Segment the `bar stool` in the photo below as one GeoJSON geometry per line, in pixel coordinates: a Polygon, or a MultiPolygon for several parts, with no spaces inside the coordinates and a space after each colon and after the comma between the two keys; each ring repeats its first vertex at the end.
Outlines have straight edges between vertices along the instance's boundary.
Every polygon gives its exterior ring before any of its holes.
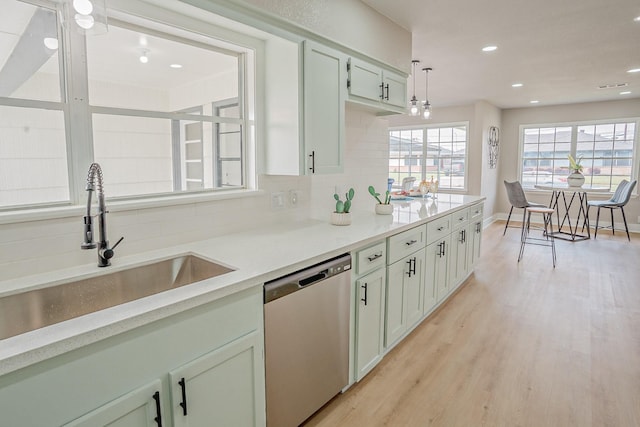
{"type": "Polygon", "coordinates": [[[552,251],[553,266],[555,269],[556,263],[556,256],[555,243],[553,234],[552,217],[555,210],[551,208],[534,206],[527,206],[525,210],[523,218],[521,233],[521,243],[518,262],[522,259],[525,245],[528,244],[551,247],[552,251]],[[530,232],[530,218],[532,213],[538,213],[543,215],[544,233],[545,238],[536,238],[529,236],[530,232]]]}

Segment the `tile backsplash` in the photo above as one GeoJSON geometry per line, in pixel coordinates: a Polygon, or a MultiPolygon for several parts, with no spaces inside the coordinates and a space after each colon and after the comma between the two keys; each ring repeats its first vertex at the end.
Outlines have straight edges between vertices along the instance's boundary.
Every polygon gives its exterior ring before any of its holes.
{"type": "MultiPolygon", "coordinates": [[[[312,176],[259,176],[259,183],[262,193],[248,197],[115,212],[109,214],[108,233],[110,241],[115,242],[121,235],[126,237],[117,250],[120,256],[131,255],[173,245],[181,244],[285,221],[300,221],[311,218],[327,221],[334,206],[333,194],[337,186],[342,193],[352,186],[356,191],[352,211],[373,211],[374,202],[366,190],[369,185],[383,188],[386,184],[388,163],[387,120],[347,105],[346,121],[345,173],[336,175],[312,176]],[[284,196],[284,207],[272,207],[271,194],[281,192],[284,196]],[[290,190],[297,191],[298,199],[295,205],[290,204],[290,190]]],[[[0,225],[0,281],[96,262],[95,250],[81,250],[82,217],[78,216],[0,225]]]]}

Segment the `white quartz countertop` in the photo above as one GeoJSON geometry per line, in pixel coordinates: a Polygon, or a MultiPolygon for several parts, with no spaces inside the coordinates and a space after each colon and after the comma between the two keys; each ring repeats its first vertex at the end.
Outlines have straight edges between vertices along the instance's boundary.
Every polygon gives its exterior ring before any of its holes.
{"type": "Polygon", "coordinates": [[[116,271],[185,253],[192,253],[231,267],[236,271],[106,309],[12,337],[0,341],[0,375],[5,374],[58,355],[249,288],[262,285],[262,283],[340,254],[349,252],[460,209],[483,201],[485,197],[444,194],[438,194],[436,199],[414,199],[407,201],[394,201],[394,215],[376,215],[373,211],[352,213],[353,220],[351,226],[334,226],[329,223],[329,213],[326,221],[310,220],[250,229],[246,231],[126,257],[114,258],[109,271],[90,265],[50,272],[45,275],[31,276],[0,282],[0,297],[17,289],[26,290],[116,271]]]}

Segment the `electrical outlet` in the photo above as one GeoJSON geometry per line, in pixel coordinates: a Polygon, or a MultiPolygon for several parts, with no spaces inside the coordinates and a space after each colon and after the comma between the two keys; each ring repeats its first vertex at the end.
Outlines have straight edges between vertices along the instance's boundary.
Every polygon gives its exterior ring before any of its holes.
{"type": "Polygon", "coordinates": [[[271,205],[272,209],[281,209],[285,207],[285,196],[284,192],[276,192],[271,194],[271,205]]]}

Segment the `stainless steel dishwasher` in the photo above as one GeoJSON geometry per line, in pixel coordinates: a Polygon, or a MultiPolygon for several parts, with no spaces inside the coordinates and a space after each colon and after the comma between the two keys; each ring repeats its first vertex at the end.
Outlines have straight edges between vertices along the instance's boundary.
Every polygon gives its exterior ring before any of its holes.
{"type": "Polygon", "coordinates": [[[346,254],[264,284],[266,389],[267,425],[271,427],[288,427],[297,426],[319,409],[348,384],[349,357],[350,282],[351,256],[346,254]]]}

